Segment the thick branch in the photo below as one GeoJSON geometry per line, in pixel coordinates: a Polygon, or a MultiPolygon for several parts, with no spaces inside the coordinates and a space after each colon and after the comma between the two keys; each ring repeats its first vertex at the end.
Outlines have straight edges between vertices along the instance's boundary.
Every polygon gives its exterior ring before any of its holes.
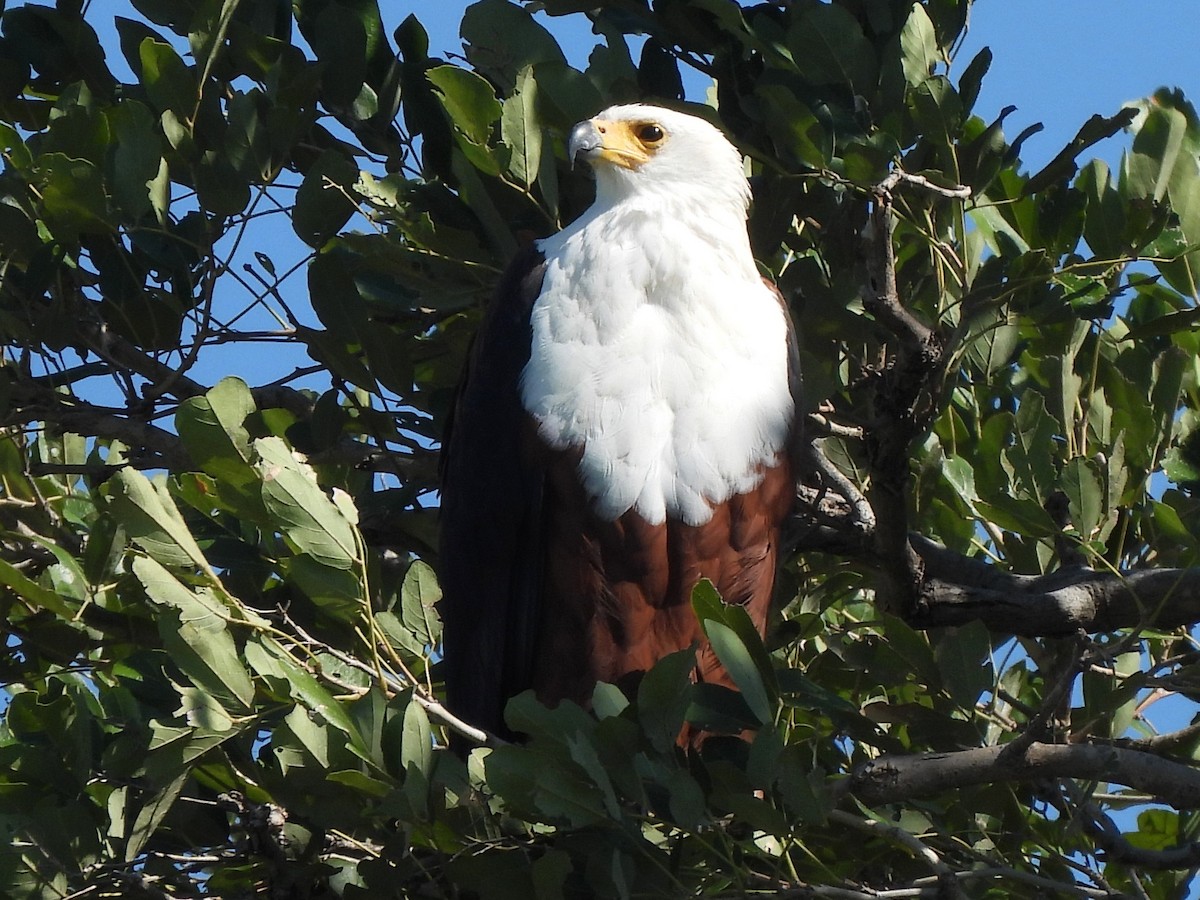
{"type": "Polygon", "coordinates": [[[952,752],[904,756],[885,756],[861,767],[849,778],[837,785],[837,796],[852,795],[869,806],[933,796],[965,787],[1007,781],[1026,781],[1045,778],[1071,778],[1110,782],[1134,788],[1177,808],[1200,808],[1200,770],[1147,753],[1117,747],[1086,744],[1071,745],[1034,742],[1021,754],[1006,754],[1004,745],[952,752]]]}
{"type": "Polygon", "coordinates": [[[864,307],[896,337],[889,347],[890,359],[883,370],[873,374],[872,418],[864,432],[864,444],[872,471],[867,496],[876,518],[874,541],[882,580],[879,595],[884,605],[906,615],[916,603],[924,577],[922,561],[908,544],[908,454],[913,441],[924,431],[935,409],[930,397],[943,360],[942,343],[937,334],[904,308],[898,289],[890,191],[882,184],[877,190],[870,226],[863,238],[869,285],[864,298],[864,307]]]}
{"type": "Polygon", "coordinates": [[[174,471],[185,470],[190,463],[178,437],[145,421],[99,408],[47,389],[18,384],[13,386],[13,402],[11,410],[1,421],[6,425],[45,422],[63,432],[118,440],[134,450],[129,457],[132,464],[139,467],[166,468],[174,471]],[[139,455],[138,450],[150,451],[139,455]]]}
{"type": "Polygon", "coordinates": [[[920,603],[909,618],[910,624],[922,628],[960,625],[979,620],[995,632],[1028,636],[1061,636],[1082,630],[1091,633],[1142,627],[1170,628],[1200,622],[1200,569],[1156,569],[1110,575],[1087,568],[1064,569],[1041,577],[1011,575],[985,563],[956,555],[925,540],[916,544],[927,566],[927,578],[920,603]]]}
{"type": "MultiPolygon", "coordinates": [[[[983,560],[962,555],[914,533],[909,540],[924,565],[925,579],[918,604],[904,616],[916,628],[959,626],[977,620],[996,633],[1035,637],[1066,636],[1079,632],[1100,633],[1126,628],[1171,628],[1200,622],[1200,569],[1149,569],[1117,574],[1080,567],[1065,568],[1040,576],[1013,574],[983,560]]],[[[789,536],[801,551],[827,552],[849,556],[878,566],[877,546],[848,503],[803,485],[799,490],[801,511],[789,527],[789,536]]]]}

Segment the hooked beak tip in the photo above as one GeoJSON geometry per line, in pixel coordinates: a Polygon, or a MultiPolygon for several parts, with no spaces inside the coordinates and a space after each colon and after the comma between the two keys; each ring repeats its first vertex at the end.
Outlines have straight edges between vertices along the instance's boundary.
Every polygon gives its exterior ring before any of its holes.
{"type": "Polygon", "coordinates": [[[572,129],[567,144],[567,152],[570,168],[574,169],[577,159],[581,156],[587,157],[602,146],[602,135],[592,120],[586,120],[576,124],[572,129]]]}

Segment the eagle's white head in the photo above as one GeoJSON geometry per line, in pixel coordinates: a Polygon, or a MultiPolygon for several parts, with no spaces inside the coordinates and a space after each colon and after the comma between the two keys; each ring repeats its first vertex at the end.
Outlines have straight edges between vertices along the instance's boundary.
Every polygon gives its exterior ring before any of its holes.
{"type": "Polygon", "coordinates": [[[696,198],[707,204],[727,204],[744,217],[751,196],[740,154],[717,128],[696,116],[652,105],[632,104],[611,107],[573,127],[566,147],[571,163],[583,158],[594,169],[597,185],[597,206],[608,206],[633,197],[696,198]]]}

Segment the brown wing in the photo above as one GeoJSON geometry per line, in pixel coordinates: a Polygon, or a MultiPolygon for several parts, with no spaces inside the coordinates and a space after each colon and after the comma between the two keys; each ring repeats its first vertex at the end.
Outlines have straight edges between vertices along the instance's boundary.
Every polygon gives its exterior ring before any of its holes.
{"type": "Polygon", "coordinates": [[[504,733],[502,713],[507,698],[530,687],[544,555],[542,536],[543,471],[522,445],[524,415],[519,396],[519,379],[530,353],[530,311],[541,287],[545,260],[532,245],[513,260],[498,286],[473,344],[443,443],[439,573],[443,596],[440,606],[444,627],[442,670],[450,709],[464,720],[495,733],[504,733]]]}

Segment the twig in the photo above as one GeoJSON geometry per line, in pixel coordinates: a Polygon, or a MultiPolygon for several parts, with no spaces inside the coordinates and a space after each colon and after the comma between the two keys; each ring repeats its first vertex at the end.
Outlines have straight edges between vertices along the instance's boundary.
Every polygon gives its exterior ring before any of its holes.
{"type": "Polygon", "coordinates": [[[287,624],[310,649],[317,648],[347,665],[364,672],[373,677],[382,677],[388,689],[399,692],[411,689],[413,698],[425,711],[456,732],[483,746],[495,747],[507,744],[505,740],[491,733],[465,722],[452,713],[439,701],[428,695],[422,685],[408,682],[388,672],[377,672],[375,668],[342,651],[332,647],[312,637],[284,611],[282,615],[287,624]]]}
{"type": "Polygon", "coordinates": [[[830,820],[862,832],[879,835],[888,840],[903,846],[928,865],[935,873],[939,887],[939,896],[946,900],[951,900],[965,896],[953,869],[945,863],[937,853],[914,835],[897,826],[870,819],[865,819],[840,810],[832,810],[829,814],[830,820]]]}
{"type": "Polygon", "coordinates": [[[1073,811],[1058,791],[1044,791],[1040,794],[1065,816],[1074,818],[1105,854],[1108,861],[1118,862],[1145,869],[1166,870],[1186,869],[1200,864],[1200,843],[1192,842],[1158,850],[1136,847],[1130,843],[1113,820],[1098,805],[1085,795],[1070,781],[1065,780],[1061,787],[1070,797],[1073,811]]]}
{"type": "Polygon", "coordinates": [[[861,426],[853,426],[843,425],[832,420],[820,412],[814,412],[807,415],[805,431],[809,434],[831,436],[857,440],[862,439],[864,432],[861,426]]]}
{"type": "Polygon", "coordinates": [[[1068,697],[1082,669],[1083,649],[1087,635],[1079,634],[1070,648],[1070,655],[1063,666],[1062,672],[1049,691],[1044,696],[1037,712],[1026,724],[1022,732],[1004,746],[997,762],[1003,765],[1008,765],[1021,758],[1034,742],[1046,739],[1050,733],[1049,723],[1060,711],[1064,702],[1068,697]]]}
{"type": "Polygon", "coordinates": [[[851,507],[855,521],[853,524],[868,529],[873,529],[876,524],[875,513],[867,499],[858,489],[825,455],[821,448],[814,442],[806,447],[808,460],[821,476],[822,480],[842,496],[851,507]]]}
{"type": "Polygon", "coordinates": [[[876,186],[876,192],[889,194],[893,191],[902,183],[914,185],[948,198],[961,199],[968,199],[973,195],[970,186],[956,185],[949,187],[937,184],[929,180],[925,175],[908,173],[896,165],[886,178],[876,186]]]}

